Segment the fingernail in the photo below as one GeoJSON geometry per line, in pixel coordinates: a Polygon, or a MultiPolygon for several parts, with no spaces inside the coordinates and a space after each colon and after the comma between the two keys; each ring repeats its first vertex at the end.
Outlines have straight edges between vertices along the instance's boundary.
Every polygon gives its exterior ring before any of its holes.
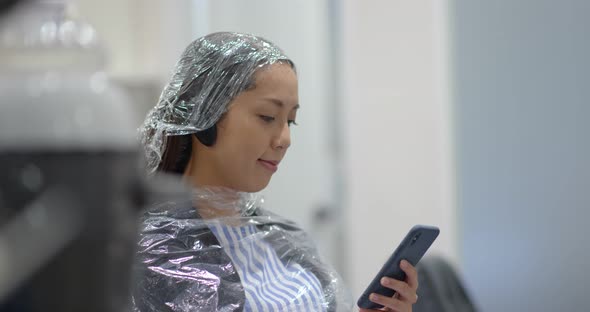
{"type": "Polygon", "coordinates": [[[375,294],[371,294],[370,296],[370,300],[375,301],[379,300],[378,299],[377,295],[375,294]]]}
{"type": "Polygon", "coordinates": [[[401,263],[401,267],[403,268],[407,268],[408,262],[406,260],[402,260],[401,263]]]}
{"type": "Polygon", "coordinates": [[[381,279],[381,284],[384,285],[388,285],[390,284],[388,279],[384,277],[381,279]]]}

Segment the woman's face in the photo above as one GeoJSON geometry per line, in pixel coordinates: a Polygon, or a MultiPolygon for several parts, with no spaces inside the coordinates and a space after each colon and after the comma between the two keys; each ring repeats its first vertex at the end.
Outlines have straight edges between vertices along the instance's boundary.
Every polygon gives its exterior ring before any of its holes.
{"type": "Polygon", "coordinates": [[[230,104],[229,110],[217,124],[217,139],[215,144],[211,147],[204,146],[193,137],[193,152],[187,173],[198,186],[222,186],[245,192],[256,192],[265,188],[278,168],[291,143],[290,132],[290,125],[295,122],[298,106],[298,87],[296,74],[288,64],[274,64],[263,68],[256,73],[254,87],[238,95],[230,104]]]}

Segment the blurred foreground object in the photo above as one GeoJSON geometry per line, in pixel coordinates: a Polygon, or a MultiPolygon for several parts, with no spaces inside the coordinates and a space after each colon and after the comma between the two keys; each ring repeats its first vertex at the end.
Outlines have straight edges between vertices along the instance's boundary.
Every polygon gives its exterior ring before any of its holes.
{"type": "Polygon", "coordinates": [[[11,9],[13,7],[18,3],[21,2],[25,1],[23,0],[22,1],[16,0],[0,0],[0,16],[11,9]]]}
{"type": "Polygon", "coordinates": [[[93,28],[67,16],[65,3],[58,1],[25,1],[0,17],[0,311],[128,311],[130,268],[134,255],[137,226],[136,217],[142,202],[141,179],[135,129],[126,99],[110,85],[103,70],[103,55],[93,28]]]}

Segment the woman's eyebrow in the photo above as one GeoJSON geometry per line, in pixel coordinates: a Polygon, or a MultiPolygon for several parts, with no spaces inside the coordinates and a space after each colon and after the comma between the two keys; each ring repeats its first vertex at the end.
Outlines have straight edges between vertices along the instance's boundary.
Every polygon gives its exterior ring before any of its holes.
{"type": "MultiPolygon", "coordinates": [[[[284,102],[278,99],[272,98],[265,98],[265,100],[272,103],[281,108],[282,108],[285,106],[284,102]]],[[[300,108],[300,105],[298,104],[296,104],[293,108],[292,110],[296,110],[300,108]]]]}

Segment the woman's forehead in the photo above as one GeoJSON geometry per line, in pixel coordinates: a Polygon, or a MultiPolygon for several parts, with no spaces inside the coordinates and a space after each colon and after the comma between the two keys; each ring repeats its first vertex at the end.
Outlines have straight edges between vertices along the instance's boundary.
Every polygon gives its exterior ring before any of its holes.
{"type": "Polygon", "coordinates": [[[260,68],[254,73],[253,78],[255,84],[262,81],[270,79],[275,79],[280,77],[284,78],[284,76],[288,76],[288,77],[297,81],[297,76],[295,71],[291,65],[287,63],[280,62],[273,64],[264,66],[260,68]]]}

